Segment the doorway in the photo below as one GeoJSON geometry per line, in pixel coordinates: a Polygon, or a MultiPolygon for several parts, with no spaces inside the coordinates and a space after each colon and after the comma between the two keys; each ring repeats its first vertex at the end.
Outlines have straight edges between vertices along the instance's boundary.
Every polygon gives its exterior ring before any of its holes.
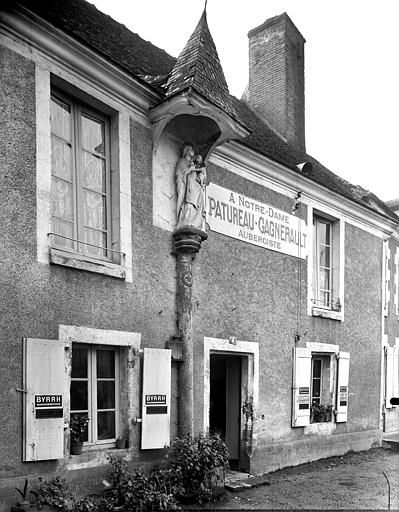
{"type": "Polygon", "coordinates": [[[226,443],[231,455],[230,466],[234,469],[238,469],[240,465],[241,421],[241,393],[242,357],[238,355],[222,354],[210,354],[210,392],[209,415],[209,428],[211,432],[218,432],[222,437],[226,443]]]}

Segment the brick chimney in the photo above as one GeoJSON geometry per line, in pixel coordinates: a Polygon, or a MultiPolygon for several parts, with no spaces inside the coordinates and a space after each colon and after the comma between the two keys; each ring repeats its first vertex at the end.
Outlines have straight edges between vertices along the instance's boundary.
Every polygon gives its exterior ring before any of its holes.
{"type": "Polygon", "coordinates": [[[248,35],[249,39],[249,85],[247,92],[246,99],[262,118],[290,144],[294,145],[299,149],[305,151],[305,108],[304,85],[304,46],[305,40],[286,13],[267,20],[261,25],[251,30],[248,35]]]}

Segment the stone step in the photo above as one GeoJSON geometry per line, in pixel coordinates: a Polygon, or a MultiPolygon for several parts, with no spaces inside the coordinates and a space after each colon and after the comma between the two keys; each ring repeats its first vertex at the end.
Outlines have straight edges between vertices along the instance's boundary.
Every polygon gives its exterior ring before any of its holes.
{"type": "Polygon", "coordinates": [[[226,490],[233,492],[243,491],[244,490],[262,486],[265,485],[270,485],[270,479],[265,475],[256,476],[252,476],[249,474],[230,471],[226,474],[225,485],[226,490]]]}

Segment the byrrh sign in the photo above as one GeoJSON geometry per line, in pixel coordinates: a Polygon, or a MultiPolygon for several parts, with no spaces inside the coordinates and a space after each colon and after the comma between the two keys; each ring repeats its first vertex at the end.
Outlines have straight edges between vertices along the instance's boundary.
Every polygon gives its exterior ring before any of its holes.
{"type": "Polygon", "coordinates": [[[271,206],[254,200],[237,193],[214,184],[210,183],[207,189],[207,222],[211,230],[215,231],[251,244],[259,246],[296,257],[305,258],[307,254],[308,235],[306,222],[295,216],[271,206]]]}

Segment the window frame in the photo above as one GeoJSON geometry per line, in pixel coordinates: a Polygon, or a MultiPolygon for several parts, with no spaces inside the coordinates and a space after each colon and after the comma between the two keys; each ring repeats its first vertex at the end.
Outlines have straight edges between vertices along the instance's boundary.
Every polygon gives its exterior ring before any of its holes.
{"type": "MultiPolygon", "coordinates": [[[[71,141],[72,187],[73,219],[71,223],[73,227],[71,248],[61,244],[57,244],[56,238],[64,236],[54,232],[52,227],[51,243],[53,247],[65,252],[77,254],[97,260],[112,261],[111,247],[112,235],[112,205],[111,182],[111,143],[110,139],[111,123],[107,115],[76,98],[63,92],[58,87],[51,87],[50,103],[54,98],[70,107],[71,123],[71,141]],[[88,228],[106,233],[106,243],[105,248],[101,249],[106,255],[90,254],[87,243],[83,241],[85,226],[83,221],[84,215],[83,210],[84,206],[82,197],[85,189],[92,190],[84,185],[81,170],[80,160],[83,149],[83,134],[81,120],[84,114],[89,118],[102,122],[104,129],[104,137],[105,153],[104,157],[93,155],[103,160],[105,164],[105,193],[101,193],[106,200],[105,229],[88,228]]],[[[50,120],[50,135],[68,143],[58,135],[54,133],[52,125],[50,120]]],[[[51,179],[63,179],[53,174],[53,169],[51,169],[51,179]]],[[[54,216],[52,211],[52,220],[54,216]]]]}
{"type": "Polygon", "coordinates": [[[313,405],[314,400],[318,400],[318,405],[322,404],[321,403],[322,396],[323,376],[323,359],[316,354],[314,356],[312,353],[311,362],[311,371],[310,400],[310,404],[313,405]],[[319,387],[320,390],[319,397],[315,397],[314,394],[314,379],[315,381],[314,372],[314,365],[315,361],[320,361],[320,377],[318,378],[320,382],[319,387]]]}
{"type": "Polygon", "coordinates": [[[343,218],[337,215],[332,211],[322,211],[309,204],[308,211],[308,225],[312,226],[311,243],[311,248],[308,254],[308,306],[307,311],[309,316],[316,316],[340,321],[344,321],[344,255],[345,223],[343,218]],[[316,226],[318,220],[331,226],[330,233],[330,295],[329,304],[325,305],[320,303],[316,291],[318,284],[318,279],[316,275],[318,271],[318,252],[316,249],[317,241],[317,237],[315,236],[316,226]]]}
{"type": "MultiPolygon", "coordinates": [[[[89,417],[88,430],[88,440],[83,443],[83,451],[94,450],[100,448],[110,448],[115,447],[120,431],[120,354],[117,346],[103,345],[93,345],[81,343],[72,343],[72,354],[71,365],[73,360],[73,348],[83,348],[88,351],[87,368],[87,378],[76,378],[71,376],[70,383],[77,381],[87,381],[88,385],[88,409],[87,411],[89,417]],[[101,440],[97,439],[97,415],[98,411],[97,404],[97,375],[96,368],[97,352],[106,350],[114,352],[115,356],[114,364],[115,366],[115,376],[113,380],[115,381],[115,408],[111,409],[115,411],[115,437],[110,439],[101,440]]],[[[86,413],[86,410],[72,410],[72,406],[70,410],[70,414],[86,413]]]]}
{"type": "Polygon", "coordinates": [[[131,132],[131,117],[135,115],[121,100],[91,81],[65,71],[61,78],[58,73],[58,68],[54,66],[50,70],[37,64],[35,68],[36,114],[36,193],[37,261],[41,264],[67,267],[122,279],[128,282],[133,282],[132,255],[132,205],[131,132]],[[113,260],[98,259],[83,253],[69,252],[54,247],[51,243],[52,234],[51,215],[51,130],[50,122],[51,92],[53,87],[107,116],[110,121],[110,164],[112,209],[110,222],[112,223],[112,245],[108,248],[113,260]]]}

